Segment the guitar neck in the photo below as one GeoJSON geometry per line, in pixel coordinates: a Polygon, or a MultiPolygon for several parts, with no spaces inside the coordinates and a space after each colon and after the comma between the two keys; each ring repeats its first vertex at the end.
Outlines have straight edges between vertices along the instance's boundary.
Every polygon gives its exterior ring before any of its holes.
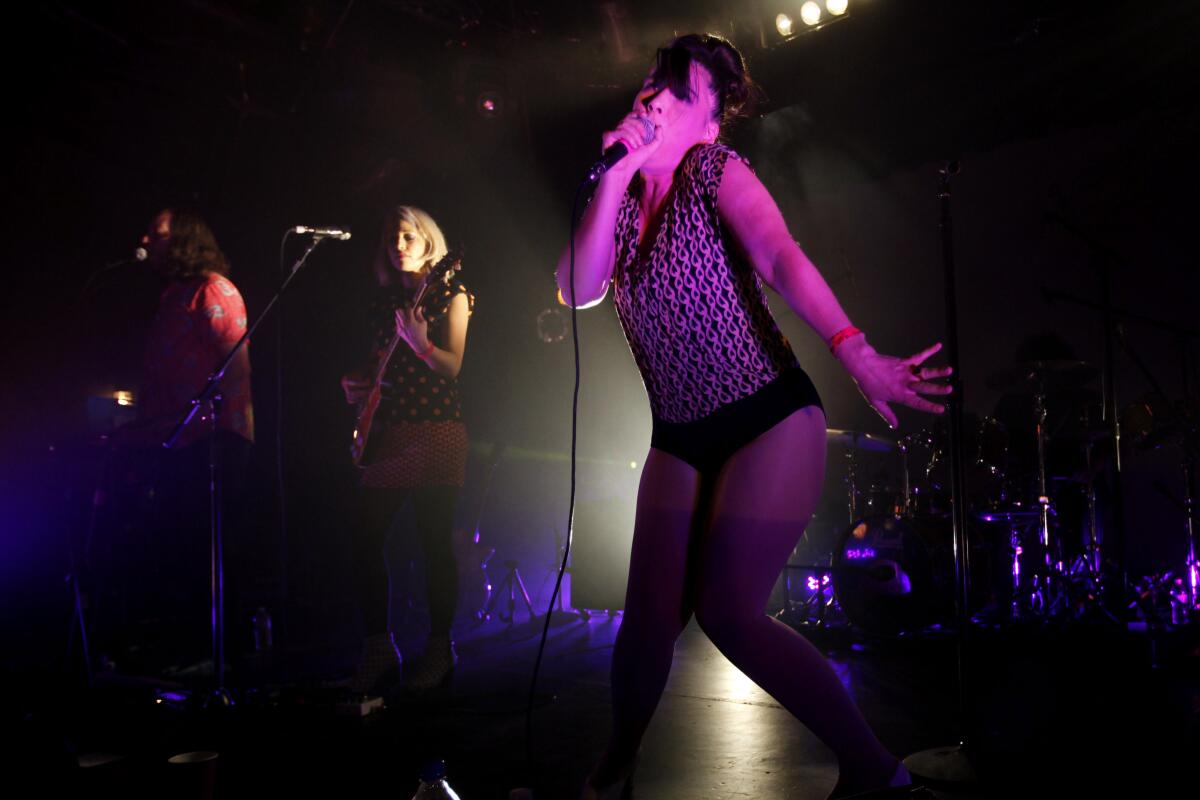
{"type": "Polygon", "coordinates": [[[414,309],[418,308],[424,296],[430,285],[430,281],[427,277],[420,287],[413,301],[412,306],[414,309]]]}
{"type": "Polygon", "coordinates": [[[374,385],[377,387],[382,385],[385,373],[397,347],[401,340],[399,333],[393,334],[393,336],[387,348],[381,358],[377,367],[374,379],[374,385]]]}
{"type": "MultiPolygon", "coordinates": [[[[381,386],[386,370],[402,338],[398,332],[393,334],[389,344],[379,362],[376,372],[374,382],[375,386],[381,386]]],[[[418,307],[430,286],[431,282],[428,275],[419,288],[412,304],[413,309],[418,307]]]]}

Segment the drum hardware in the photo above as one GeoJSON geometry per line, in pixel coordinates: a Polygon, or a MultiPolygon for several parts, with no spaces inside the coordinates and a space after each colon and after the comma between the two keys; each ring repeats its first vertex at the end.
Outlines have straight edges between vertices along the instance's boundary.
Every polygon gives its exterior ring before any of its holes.
{"type": "Polygon", "coordinates": [[[1128,605],[1128,609],[1135,612],[1146,625],[1159,626],[1166,624],[1177,625],[1185,624],[1190,620],[1187,606],[1188,592],[1185,578],[1168,571],[1146,576],[1133,587],[1132,599],[1128,605]]]}
{"type": "MultiPolygon", "coordinates": [[[[837,429],[827,429],[827,444],[837,444],[845,449],[846,476],[848,521],[852,522],[860,517],[858,500],[860,495],[856,452],[889,453],[896,447],[896,443],[883,437],[863,432],[837,429]]],[[[874,499],[867,501],[873,504],[874,499]]]]}
{"type": "Polygon", "coordinates": [[[932,498],[931,490],[934,485],[932,474],[941,459],[941,449],[935,445],[934,435],[930,431],[922,430],[902,437],[897,443],[900,456],[899,462],[901,475],[901,499],[900,506],[904,515],[915,515],[921,513],[921,501],[926,497],[932,498]],[[912,461],[918,448],[923,445],[927,449],[928,455],[923,469],[922,480],[915,486],[912,480],[912,461]],[[926,492],[922,493],[921,487],[925,487],[926,492]]]}
{"type": "Polygon", "coordinates": [[[478,621],[485,620],[493,598],[493,586],[488,573],[488,566],[496,553],[495,548],[487,547],[482,543],[481,525],[485,508],[490,495],[494,475],[507,447],[506,442],[494,441],[488,446],[483,457],[483,475],[482,486],[474,510],[473,527],[468,531],[455,530],[456,558],[460,572],[460,586],[464,595],[468,594],[467,587],[478,587],[483,598],[474,598],[478,604],[472,614],[473,618],[478,621]]]}
{"type": "Polygon", "coordinates": [[[784,568],[783,607],[775,616],[793,625],[807,627],[827,627],[836,615],[841,615],[841,609],[837,602],[832,577],[832,569],[829,565],[807,564],[788,564],[784,568]],[[804,587],[807,592],[805,599],[797,605],[793,600],[793,581],[796,573],[809,573],[804,580],[804,587]]]}
{"type": "Polygon", "coordinates": [[[1020,363],[1013,367],[994,373],[987,377],[986,385],[990,388],[1005,394],[1055,394],[1080,388],[1093,381],[1099,374],[1097,369],[1086,362],[1074,360],[1040,360],[1020,363]]]}
{"type": "MultiPolygon", "coordinates": [[[[1043,573],[1034,575],[1035,594],[1044,589],[1049,592],[1049,583],[1055,573],[1062,574],[1062,564],[1051,544],[1050,528],[1051,504],[1047,490],[1045,459],[1046,436],[1045,427],[1047,415],[1044,392],[1040,391],[1035,394],[1034,402],[1035,414],[1035,429],[1037,440],[1037,466],[1039,518],[1038,540],[1043,550],[1043,573]]],[[[1045,597],[1041,597],[1041,607],[1046,610],[1045,597]]]]}
{"type": "MultiPolygon", "coordinates": [[[[566,593],[560,586],[558,591],[554,592],[553,603],[549,612],[560,618],[572,619],[578,622],[586,622],[590,620],[592,612],[597,609],[577,609],[567,605],[564,597],[566,593]]],[[[554,556],[547,565],[548,571],[538,591],[539,596],[545,593],[546,584],[556,577],[566,555],[566,541],[561,530],[556,526],[554,532],[554,556]]],[[[565,569],[564,574],[574,577],[573,565],[568,564],[565,569]]],[[[606,613],[613,609],[605,609],[606,613]]]]}
{"type": "Polygon", "coordinates": [[[943,517],[910,517],[888,514],[864,517],[844,530],[829,567],[837,607],[854,626],[867,633],[879,635],[906,635],[954,624],[954,562],[950,521],[943,517]]]}
{"type": "Polygon", "coordinates": [[[1030,396],[1033,403],[1034,436],[1036,441],[1035,486],[1036,499],[1029,509],[1036,509],[1036,557],[1026,545],[1029,515],[1019,504],[1009,511],[995,510],[981,517],[989,521],[1006,521],[1010,523],[1010,537],[1012,585],[1012,617],[1017,620],[1027,616],[1051,616],[1073,608],[1072,591],[1082,585],[1086,602],[1097,601],[1101,561],[1095,514],[1095,498],[1092,471],[1094,437],[1084,418],[1085,471],[1087,487],[1087,522],[1088,538],[1084,552],[1069,566],[1064,563],[1064,555],[1054,522],[1056,515],[1047,466],[1047,448],[1051,435],[1047,426],[1050,397],[1078,391],[1097,376],[1097,370],[1086,362],[1071,360],[1043,360],[1026,362],[990,375],[987,379],[988,386],[1005,393],[1030,396]]]}
{"type": "Polygon", "coordinates": [[[826,429],[827,443],[840,445],[847,448],[861,451],[882,453],[891,452],[896,446],[895,442],[884,437],[873,434],[849,430],[833,429],[826,429]]]}
{"type": "Polygon", "coordinates": [[[1185,566],[1186,571],[1187,609],[1189,615],[1195,614],[1199,610],[1200,596],[1200,567],[1197,563],[1195,531],[1195,504],[1194,497],[1195,461],[1190,454],[1185,456],[1183,465],[1185,526],[1188,550],[1185,566]]]}
{"type": "MultiPolygon", "coordinates": [[[[1186,440],[1181,443],[1180,469],[1183,481],[1183,495],[1181,500],[1160,483],[1157,487],[1160,491],[1179,506],[1184,516],[1184,530],[1186,545],[1183,574],[1172,578],[1172,572],[1146,578],[1159,593],[1164,592],[1170,597],[1171,623],[1182,624],[1200,617],[1200,565],[1197,561],[1196,532],[1195,528],[1196,510],[1195,494],[1196,462],[1195,440],[1186,440]]],[[[1129,608],[1140,604],[1136,600],[1129,608]]],[[[1145,592],[1144,588],[1139,588],[1139,592],[1145,592]]]]}
{"type": "MultiPolygon", "coordinates": [[[[1113,301],[1112,281],[1113,269],[1125,267],[1097,237],[1069,220],[1058,218],[1057,223],[1086,247],[1092,254],[1098,280],[1099,300],[1094,300],[1043,285],[1042,294],[1050,302],[1063,301],[1097,312],[1103,334],[1104,354],[1102,378],[1103,398],[1103,418],[1111,440],[1114,477],[1112,484],[1112,529],[1106,536],[1109,557],[1103,566],[1109,569],[1108,593],[1118,596],[1119,604],[1111,604],[1113,608],[1124,608],[1126,598],[1135,591],[1127,571],[1128,542],[1122,474],[1122,452],[1121,441],[1127,419],[1118,411],[1116,358],[1118,346],[1160,396],[1165,397],[1162,387],[1126,338],[1124,327],[1131,322],[1170,335],[1175,342],[1182,376],[1183,394],[1188,403],[1193,403],[1194,343],[1200,339],[1200,330],[1117,306],[1113,301]]],[[[1194,552],[1194,537],[1189,531],[1189,554],[1194,552]]],[[[1195,559],[1189,555],[1190,569],[1195,568],[1195,559]]],[[[1189,527],[1193,527],[1193,516],[1188,516],[1189,527]]]]}
{"type": "Polygon", "coordinates": [[[1085,507],[1087,537],[1084,550],[1075,560],[1068,571],[1070,575],[1084,579],[1088,586],[1087,601],[1097,601],[1103,591],[1103,579],[1101,550],[1099,542],[1095,484],[1094,446],[1107,436],[1107,430],[1090,428],[1086,413],[1083,420],[1083,442],[1086,509],[1085,507]]]}
{"type": "Polygon", "coordinates": [[[531,620],[536,620],[538,615],[534,608],[527,589],[518,568],[518,562],[514,560],[507,560],[503,563],[508,571],[495,589],[482,613],[481,619],[488,620],[494,615],[511,627],[514,622],[517,600],[520,599],[531,620]],[[497,610],[497,606],[502,597],[506,602],[504,610],[497,610]]]}
{"type": "Polygon", "coordinates": [[[858,515],[857,502],[857,480],[855,458],[855,452],[853,448],[847,448],[845,453],[846,463],[846,482],[848,493],[848,504],[847,508],[850,521],[856,519],[858,515]]]}
{"type": "Polygon", "coordinates": [[[1180,467],[1183,483],[1183,497],[1180,503],[1184,518],[1186,549],[1183,575],[1175,580],[1181,586],[1170,591],[1173,622],[1181,616],[1184,623],[1200,612],[1200,565],[1197,561],[1195,521],[1196,515],[1195,493],[1196,463],[1200,447],[1200,427],[1195,410],[1185,404],[1173,407],[1159,392],[1160,402],[1144,400],[1126,409],[1122,416],[1123,423],[1130,429],[1132,438],[1142,449],[1156,450],[1169,445],[1180,449],[1180,467]]]}

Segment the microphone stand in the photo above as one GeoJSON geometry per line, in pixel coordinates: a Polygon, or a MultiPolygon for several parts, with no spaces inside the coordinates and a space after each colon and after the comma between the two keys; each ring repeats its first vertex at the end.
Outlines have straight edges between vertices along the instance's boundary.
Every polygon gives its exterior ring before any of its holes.
{"type": "Polygon", "coordinates": [[[969,754],[969,744],[966,732],[971,730],[968,708],[967,673],[965,662],[966,639],[969,633],[969,557],[965,501],[965,478],[963,448],[963,415],[964,401],[962,373],[960,368],[957,305],[951,210],[951,177],[960,171],[959,161],[946,161],[939,170],[940,223],[944,275],[947,357],[953,370],[951,380],[953,391],[948,400],[952,538],[955,573],[955,604],[957,624],[956,645],[959,723],[962,734],[957,745],[939,747],[914,753],[902,760],[917,782],[962,789],[977,783],[977,774],[969,754]]]}
{"type": "Polygon", "coordinates": [[[316,234],[304,253],[296,260],[284,281],[269,302],[208,378],[204,387],[190,402],[190,407],[161,445],[166,449],[173,448],[183,433],[204,408],[208,412],[200,418],[210,420],[209,443],[210,588],[210,612],[211,646],[213,662],[213,685],[205,702],[206,707],[230,707],[235,703],[224,683],[224,584],[223,565],[222,484],[220,468],[220,449],[217,442],[218,420],[221,400],[220,383],[230,365],[280,299],[312,252],[327,236],[316,234]]]}

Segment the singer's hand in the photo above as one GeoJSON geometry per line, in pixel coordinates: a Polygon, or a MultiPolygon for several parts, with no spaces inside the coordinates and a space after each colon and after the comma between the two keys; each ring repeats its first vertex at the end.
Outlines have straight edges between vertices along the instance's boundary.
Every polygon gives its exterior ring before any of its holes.
{"type": "Polygon", "coordinates": [[[407,306],[401,306],[395,310],[396,332],[416,353],[422,353],[429,349],[428,324],[420,307],[414,309],[407,306]]]}
{"type": "Polygon", "coordinates": [[[620,122],[616,128],[603,134],[602,139],[602,152],[618,142],[623,143],[628,150],[628,154],[608,170],[608,174],[617,173],[628,179],[656,152],[661,145],[663,138],[662,126],[655,125],[653,139],[647,144],[644,139],[645,125],[639,118],[646,116],[637,112],[631,112],[620,122]]]}
{"type": "Polygon", "coordinates": [[[927,396],[944,396],[952,393],[952,386],[938,381],[951,375],[951,367],[924,366],[925,362],[942,348],[940,342],[904,359],[880,354],[860,335],[847,340],[837,351],[837,356],[856,383],[864,397],[893,430],[898,428],[898,420],[890,404],[897,403],[925,412],[939,414],[945,412],[944,404],[932,401],[927,396]]]}

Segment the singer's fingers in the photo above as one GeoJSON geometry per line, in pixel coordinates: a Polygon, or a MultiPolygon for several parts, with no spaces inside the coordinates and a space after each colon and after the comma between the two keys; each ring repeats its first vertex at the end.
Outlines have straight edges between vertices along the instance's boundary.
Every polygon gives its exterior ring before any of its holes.
{"type": "Polygon", "coordinates": [[[631,114],[626,116],[618,126],[617,131],[620,140],[624,142],[631,151],[646,145],[653,141],[655,133],[655,128],[652,122],[641,114],[631,114]]]}
{"type": "Polygon", "coordinates": [[[919,365],[942,349],[942,344],[939,342],[905,359],[905,363],[912,365],[919,365]]]}
{"type": "Polygon", "coordinates": [[[616,132],[617,134],[616,141],[623,143],[630,152],[637,150],[645,143],[642,137],[642,129],[640,125],[623,122],[618,128],[616,132]]]}

